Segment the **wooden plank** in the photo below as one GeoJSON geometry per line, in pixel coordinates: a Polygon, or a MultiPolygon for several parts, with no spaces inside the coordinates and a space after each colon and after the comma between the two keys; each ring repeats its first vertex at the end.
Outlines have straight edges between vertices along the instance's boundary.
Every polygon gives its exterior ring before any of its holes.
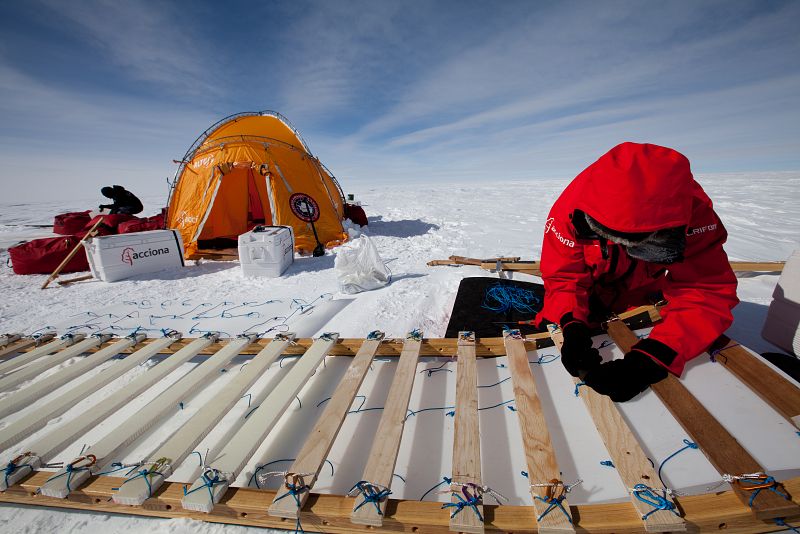
{"type": "Polygon", "coordinates": [[[712,348],[715,355],[715,360],[738,378],[752,391],[779,413],[798,429],[800,429],[800,388],[770,367],[744,347],[723,335],[712,348]]]}
{"type": "MultiPolygon", "coordinates": [[[[36,493],[50,474],[37,471],[20,485],[0,494],[0,502],[88,511],[95,513],[113,513],[148,517],[179,518],[222,524],[235,524],[265,528],[293,529],[286,519],[270,517],[265,511],[277,492],[244,488],[230,488],[218,506],[209,514],[190,512],[180,507],[184,484],[177,482],[168,482],[142,508],[115,504],[110,498],[124,479],[113,477],[95,477],[85,486],[74,493],[70,499],[51,499],[36,493]]],[[[775,523],[757,520],[729,490],[716,493],[679,497],[680,505],[693,531],[705,532],[767,533],[776,531],[775,523]]],[[[445,534],[449,532],[448,517],[441,513],[441,503],[390,499],[383,527],[368,530],[373,532],[394,533],[411,532],[445,534]]],[[[641,520],[630,513],[630,504],[624,503],[573,505],[571,511],[582,531],[594,534],[639,534],[643,533],[641,520]]],[[[349,520],[352,499],[336,495],[314,494],[301,515],[302,525],[309,531],[348,534],[364,533],[365,527],[352,525],[349,520]]],[[[507,505],[497,506],[486,504],[486,529],[491,532],[533,533],[534,511],[532,507],[507,505]]],[[[800,491],[800,477],[784,481],[787,490],[796,494],[800,491]]],[[[791,517],[786,522],[795,523],[791,517]]]]}
{"type": "Polygon", "coordinates": [[[6,348],[8,346],[20,340],[24,336],[19,333],[8,333],[6,334],[0,335],[0,349],[6,348]]]}
{"type": "Polygon", "coordinates": [[[43,397],[77,377],[96,367],[126,349],[135,345],[146,337],[143,333],[123,338],[76,363],[68,366],[45,378],[37,381],[22,390],[16,392],[0,400],[0,418],[25,408],[36,400],[43,397]]]}
{"type": "MultiPolygon", "coordinates": [[[[759,262],[731,261],[730,264],[733,270],[737,272],[780,272],[784,269],[785,262],[759,262]]],[[[501,270],[525,272],[537,276],[541,276],[540,262],[536,261],[515,261],[513,262],[501,262],[500,267],[501,270]]],[[[493,271],[498,269],[497,262],[493,261],[485,261],[479,264],[483,269],[493,271]]]]}
{"type": "Polygon", "coordinates": [[[12,373],[3,377],[0,381],[0,391],[6,391],[16,386],[41,374],[49,369],[83,353],[88,349],[100,346],[113,336],[109,334],[102,334],[81,340],[53,355],[47,358],[31,364],[12,373]]]}
{"type": "MultiPolygon", "coordinates": [[[[461,502],[462,486],[472,484],[482,487],[477,380],[477,364],[475,350],[475,339],[474,332],[459,332],[457,350],[456,391],[452,473],[451,504],[457,505],[461,502]]],[[[480,534],[484,533],[484,511],[483,504],[477,504],[473,507],[450,508],[450,530],[454,532],[462,532],[480,534]]]]}
{"type": "MultiPolygon", "coordinates": [[[[199,351],[216,340],[216,334],[212,334],[207,337],[197,339],[183,349],[130,382],[126,386],[100,401],[74,419],[51,430],[32,444],[28,452],[31,456],[27,458],[25,464],[34,469],[51,460],[55,454],[62,450],[80,436],[181,365],[197,355],[199,351]]],[[[17,469],[6,477],[0,479],[0,488],[13,485],[27,473],[22,469],[17,469]]]]}
{"type": "MultiPolygon", "coordinates": [[[[763,468],[687,389],[676,377],[670,374],[667,378],[651,386],[653,390],[718,472],[722,475],[737,475],[764,472],[763,468]]],[[[800,507],[771,491],[761,491],[753,502],[752,511],[758,519],[769,519],[792,516],[800,514],[800,507]]],[[[608,333],[623,352],[627,352],[639,339],[622,321],[612,320],[607,323],[608,333]]],[[[752,494],[735,483],[731,485],[734,492],[746,506],[752,494]]]]}
{"type": "Polygon", "coordinates": [[[66,412],[82,400],[136,366],[147,361],[172,342],[176,338],[166,336],[149,344],[87,380],[61,395],[40,406],[25,416],[9,424],[0,431],[0,450],[4,450],[14,444],[19,442],[46,425],[49,420],[66,412]]]}
{"type": "Polygon", "coordinates": [[[38,340],[28,337],[23,338],[6,343],[0,350],[0,359],[5,360],[11,360],[18,353],[36,344],[38,340]]]}
{"type": "Polygon", "coordinates": [[[279,492],[268,511],[270,515],[292,519],[296,519],[314,485],[339,431],[358,391],[369,369],[378,347],[382,343],[383,333],[378,333],[375,339],[366,339],[348,368],[330,400],[308,436],[296,459],[289,469],[287,473],[302,475],[303,484],[308,488],[296,496],[298,500],[285,498],[286,492],[279,492]]]}
{"type": "MultiPolygon", "coordinates": [[[[513,330],[504,334],[508,363],[512,382],[529,477],[531,484],[545,484],[555,480],[561,482],[561,473],[544,416],[527,352],[517,330],[513,330]]],[[[557,506],[546,513],[550,505],[539,499],[547,499],[549,491],[562,492],[563,482],[561,487],[551,488],[532,485],[530,488],[539,534],[575,532],[571,516],[566,516],[557,506]]],[[[569,505],[565,495],[560,504],[568,511],[569,505]]]]}
{"type": "MultiPolygon", "coordinates": [[[[12,359],[7,360],[0,363],[0,375],[4,375],[11,372],[16,369],[37,359],[67,347],[84,338],[85,334],[75,334],[74,336],[58,338],[46,344],[37,344],[36,340],[32,339],[27,340],[32,342],[27,347],[37,345],[33,349],[12,359]]],[[[25,350],[21,348],[13,350],[25,350]]],[[[51,338],[55,336],[49,334],[51,338]]]]}
{"type": "Polygon", "coordinates": [[[235,377],[186,422],[164,443],[149,455],[144,465],[146,474],[142,475],[139,471],[131,474],[113,497],[116,503],[131,505],[140,505],[147,499],[151,497],[173,472],[174,467],[180,465],[202,440],[236,404],[242,396],[277,359],[292,340],[293,336],[282,336],[276,338],[247,364],[235,377]]]}
{"type": "Polygon", "coordinates": [[[737,272],[782,272],[786,262],[757,262],[735,261],[731,261],[730,263],[733,270],[737,272]]]}
{"type": "MultiPolygon", "coordinates": [[[[657,491],[663,489],[653,486],[659,477],[615,403],[608,397],[597,393],[589,387],[578,388],[580,396],[583,400],[604,443],[616,470],[626,488],[632,489],[638,484],[643,484],[657,491]]],[[[674,513],[668,510],[653,511],[653,507],[640,500],[631,491],[631,501],[639,517],[645,518],[644,527],[647,532],[664,532],[683,531],[687,529],[685,521],[674,513]]],[[[559,352],[563,343],[563,332],[555,325],[550,325],[550,331],[559,352]]],[[[675,504],[669,495],[662,492],[661,496],[675,504]]],[[[575,385],[580,384],[580,379],[574,378],[575,385]]]]}
{"type": "Polygon", "coordinates": [[[235,479],[289,406],[297,393],[303,387],[336,342],[338,335],[334,333],[321,336],[296,363],[265,400],[247,419],[243,425],[209,464],[207,472],[219,478],[210,488],[205,474],[195,481],[181,501],[183,508],[189,510],[210,513],[225,493],[228,487],[235,479]]]}
{"type": "MultiPolygon", "coordinates": [[[[415,377],[417,364],[421,347],[421,339],[409,335],[405,341],[392,384],[389,391],[383,412],[362,478],[364,480],[379,487],[391,488],[392,480],[401,441],[409,403],[415,377]]],[[[356,499],[351,516],[352,523],[379,527],[382,525],[387,503],[385,499],[375,506],[364,502],[363,496],[356,499]]]]}
{"type": "Polygon", "coordinates": [[[99,472],[106,464],[118,459],[117,456],[129,445],[168,414],[180,410],[179,404],[190,400],[203,389],[203,384],[210,382],[231,359],[237,355],[241,349],[253,341],[255,334],[245,337],[240,337],[232,340],[216,354],[202,363],[163,392],[141,409],[134,413],[96,443],[85,450],[82,457],[94,457],[94,461],[87,469],[71,472],[71,476],[66,476],[71,465],[75,464],[78,459],[66,464],[64,469],[56,473],[40,490],[42,494],[50,497],[65,498],[75,489],[81,486],[91,475],[99,472]]]}

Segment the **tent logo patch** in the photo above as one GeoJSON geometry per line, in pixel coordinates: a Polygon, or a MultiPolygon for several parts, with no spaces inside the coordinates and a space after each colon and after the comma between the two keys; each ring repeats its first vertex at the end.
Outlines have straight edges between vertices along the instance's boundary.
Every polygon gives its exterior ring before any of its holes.
{"type": "Polygon", "coordinates": [[[304,222],[316,222],[320,216],[320,210],[316,201],[310,196],[304,193],[293,193],[289,199],[289,203],[292,213],[304,222]]]}

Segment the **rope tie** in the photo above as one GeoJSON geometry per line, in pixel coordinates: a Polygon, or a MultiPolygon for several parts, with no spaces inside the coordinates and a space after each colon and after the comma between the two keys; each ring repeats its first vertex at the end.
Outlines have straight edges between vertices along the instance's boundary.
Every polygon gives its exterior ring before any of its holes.
{"type": "Polygon", "coordinates": [[[537,483],[529,485],[532,488],[548,488],[545,497],[534,495],[534,498],[548,505],[546,509],[537,517],[537,522],[541,520],[555,509],[559,509],[572,525],[572,519],[570,515],[563,505],[563,502],[566,498],[567,494],[571,492],[574,487],[584,482],[580,479],[573,483],[568,485],[557,479],[553,479],[548,483],[537,483]]]}
{"type": "Polygon", "coordinates": [[[668,510],[680,518],[680,514],[676,511],[674,503],[667,498],[668,491],[662,488],[660,496],[656,490],[644,484],[640,483],[635,485],[632,489],[629,490],[636,499],[654,508],[642,516],[642,520],[647,520],[653,514],[661,510],[668,510]]]}
{"type": "MultiPolygon", "coordinates": [[[[509,337],[515,340],[524,340],[524,338],[521,333],[519,329],[508,329],[507,331],[509,337]]],[[[504,327],[504,331],[508,328],[505,324],[504,327]]]]}
{"type": "Polygon", "coordinates": [[[201,477],[204,484],[188,491],[185,485],[183,487],[184,496],[188,495],[204,488],[206,488],[212,503],[214,502],[213,487],[227,482],[234,477],[231,473],[224,473],[212,467],[206,467],[201,477]]]}
{"type": "Polygon", "coordinates": [[[286,341],[291,345],[297,345],[297,342],[289,336],[283,333],[276,333],[273,339],[276,340],[282,341],[286,341]]]}
{"type": "MultiPolygon", "coordinates": [[[[159,476],[166,480],[165,476],[162,472],[163,468],[171,466],[171,459],[163,457],[153,462],[141,463],[135,467],[139,467],[149,466],[151,467],[139,470],[136,475],[126,479],[121,485],[120,487],[136,479],[141,478],[144,480],[148,490],[148,499],[152,497],[152,477],[159,476]]],[[[121,488],[112,488],[112,490],[118,490],[121,488]]]]}
{"type": "Polygon", "coordinates": [[[99,476],[103,476],[109,474],[114,473],[121,470],[128,469],[132,472],[136,468],[143,465],[143,462],[139,462],[131,464],[124,464],[121,462],[113,462],[111,465],[112,469],[108,471],[104,471],[96,474],[99,476]]]}
{"type": "Polygon", "coordinates": [[[354,508],[354,512],[361,508],[364,504],[371,503],[374,505],[376,510],[379,515],[383,515],[379,505],[393,492],[387,487],[364,480],[361,480],[352,487],[348,493],[349,496],[354,497],[362,494],[363,501],[354,508]]]}
{"type": "Polygon", "coordinates": [[[298,509],[298,516],[296,521],[295,532],[305,532],[302,528],[300,520],[300,510],[302,506],[299,496],[303,493],[310,490],[311,486],[305,483],[305,477],[309,476],[313,476],[313,473],[295,473],[285,472],[281,473],[268,473],[263,476],[284,475],[284,482],[287,492],[275,498],[275,503],[289,495],[293,496],[298,509]]]}
{"type": "Polygon", "coordinates": [[[484,519],[477,506],[483,504],[483,494],[490,494],[499,505],[501,499],[506,501],[506,498],[487,486],[481,486],[474,483],[462,483],[452,482],[451,489],[441,493],[450,492],[452,496],[456,498],[457,502],[446,503],[442,505],[442,509],[451,508],[455,508],[449,517],[452,519],[465,508],[471,508],[482,523],[484,519]],[[461,487],[461,495],[451,490],[454,487],[461,487]]]}
{"type": "Polygon", "coordinates": [[[96,456],[92,454],[88,454],[80,457],[65,466],[65,471],[61,473],[48,478],[45,484],[53,480],[66,476],[66,486],[68,491],[72,492],[71,483],[73,473],[84,471],[89,471],[91,475],[90,468],[95,465],[97,460],[96,456]]]}
{"type": "Polygon", "coordinates": [[[368,340],[383,340],[385,336],[384,332],[378,330],[374,330],[369,333],[366,338],[368,340]]]}
{"type": "Polygon", "coordinates": [[[717,357],[722,351],[735,347],[740,346],[740,344],[738,343],[732,343],[734,344],[727,345],[721,348],[711,351],[709,354],[711,362],[717,363],[717,357]]]}
{"type": "Polygon", "coordinates": [[[752,492],[748,505],[752,507],[754,501],[761,491],[767,489],[788,500],[789,496],[785,491],[784,485],[776,481],[773,477],[761,472],[756,473],[737,475],[731,475],[727,474],[723,475],[723,481],[733,485],[737,485],[743,490],[752,492]]]}
{"type": "Polygon", "coordinates": [[[415,329],[413,330],[407,334],[406,339],[409,339],[417,341],[422,341],[423,337],[422,333],[419,329],[415,329]]]}
{"type": "Polygon", "coordinates": [[[581,381],[576,383],[574,391],[574,395],[575,397],[579,397],[580,394],[579,389],[582,386],[586,386],[586,383],[583,381],[581,381]]]}
{"type": "Polygon", "coordinates": [[[800,529],[797,528],[792,526],[785,522],[785,519],[781,518],[775,518],[774,521],[776,525],[790,530],[796,534],[800,534],[800,529]]]}
{"type": "Polygon", "coordinates": [[[30,452],[28,451],[16,457],[8,463],[4,470],[4,477],[5,487],[9,488],[10,486],[8,478],[15,473],[18,469],[28,468],[32,474],[34,470],[33,467],[28,462],[20,464],[21,461],[35,456],[30,452]]]}

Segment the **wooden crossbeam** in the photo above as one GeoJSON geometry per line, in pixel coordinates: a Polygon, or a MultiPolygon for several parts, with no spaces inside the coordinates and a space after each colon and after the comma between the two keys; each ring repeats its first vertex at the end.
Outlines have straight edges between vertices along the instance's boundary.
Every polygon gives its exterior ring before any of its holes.
{"type": "Polygon", "coordinates": [[[724,336],[715,343],[714,350],[716,362],[725,367],[758,396],[796,427],[800,429],[800,388],[770,367],[744,347],[724,336]]]}
{"type": "MultiPolygon", "coordinates": [[[[38,494],[37,490],[50,474],[37,471],[20,485],[0,494],[0,502],[74,510],[132,515],[144,517],[189,519],[220,524],[234,524],[266,528],[288,529],[286,520],[270,516],[265,512],[276,491],[241,488],[230,488],[219,505],[208,515],[182,509],[183,483],[169,481],[143,508],[116,504],[110,499],[115,490],[126,479],[113,477],[95,477],[69,499],[52,499],[38,494]]],[[[775,532],[775,523],[757,520],[729,490],[715,493],[680,497],[680,505],[695,532],[731,531],[753,533],[775,532]]],[[[440,503],[397,500],[391,499],[388,505],[384,527],[370,530],[383,533],[414,532],[428,534],[445,534],[449,532],[448,517],[441,513],[440,503]]],[[[571,505],[572,512],[581,530],[595,534],[634,534],[642,532],[641,520],[630,512],[629,502],[617,503],[571,505]]],[[[350,524],[351,499],[337,495],[315,494],[301,515],[302,524],[308,531],[348,534],[364,533],[365,527],[350,524]]],[[[496,506],[486,504],[487,530],[494,532],[531,532],[534,511],[532,507],[508,505],[496,506]]],[[[800,493],[800,476],[783,482],[791,493],[800,493]]],[[[786,518],[787,523],[795,524],[793,518],[786,518]]]]}
{"type": "Polygon", "coordinates": [[[12,373],[3,377],[0,381],[0,391],[6,391],[18,385],[39,375],[47,370],[83,353],[88,349],[98,347],[113,337],[109,334],[102,334],[100,335],[94,335],[87,339],[84,339],[74,344],[47,358],[31,364],[12,373]]]}
{"type": "MultiPolygon", "coordinates": [[[[457,338],[428,338],[421,342],[420,357],[453,357],[457,349],[457,338]]],[[[657,309],[649,305],[639,307],[619,314],[620,318],[632,324],[636,327],[660,320],[657,309]]],[[[502,337],[496,338],[481,338],[475,342],[476,357],[496,357],[506,355],[502,337]]],[[[332,356],[355,356],[365,338],[340,338],[331,348],[328,354],[332,356]]],[[[554,346],[548,332],[525,335],[525,342],[527,350],[554,346]]],[[[375,356],[392,357],[399,357],[403,347],[403,340],[386,340],[379,348],[375,356]]],[[[308,338],[295,339],[295,343],[287,348],[284,355],[303,355],[316,340],[308,338]]],[[[269,337],[257,341],[241,352],[246,355],[255,355],[269,343],[269,337]]],[[[193,340],[193,338],[186,338],[177,342],[163,353],[168,354],[178,350],[193,340]]],[[[218,342],[203,350],[200,354],[213,354],[222,346],[218,342]]]]}
{"type": "Polygon", "coordinates": [[[383,338],[382,333],[374,339],[366,339],[353,360],[311,432],[308,435],[304,444],[287,473],[299,475],[305,488],[295,499],[287,498],[286,492],[279,492],[268,511],[270,515],[292,519],[297,518],[311,491],[349,410],[383,338]]]}
{"type": "MultiPolygon", "coordinates": [[[[363,480],[381,487],[390,488],[399,450],[414,380],[421,347],[421,340],[413,336],[409,336],[404,343],[393,381],[389,391],[383,412],[362,478],[363,480]]],[[[351,518],[352,523],[381,527],[386,509],[387,499],[378,503],[378,508],[366,502],[362,495],[356,498],[351,518]]]]}
{"type": "MultiPolygon", "coordinates": [[[[675,418],[721,475],[736,475],[764,472],[763,468],[687,389],[676,377],[670,374],[667,378],[651,386],[653,390],[675,418]]],[[[758,519],[769,519],[792,516],[800,514],[800,507],[791,501],[783,498],[774,492],[766,490],[760,492],[752,504],[752,511],[758,519]]],[[[607,323],[608,333],[623,352],[627,352],[639,339],[622,321],[612,320],[607,323]]],[[[748,507],[753,492],[744,490],[741,484],[735,483],[730,486],[739,499],[748,507]]]]}
{"type": "Polygon", "coordinates": [[[216,340],[216,334],[212,334],[207,337],[197,339],[183,349],[130,382],[123,388],[98,402],[74,419],[53,429],[31,445],[24,463],[17,469],[5,477],[0,477],[0,489],[12,485],[29,473],[21,467],[28,465],[28,469],[36,469],[43,463],[49,462],[53,457],[80,436],[147,389],[196,355],[204,348],[216,340]]]}
{"type": "Polygon", "coordinates": [[[75,489],[81,486],[91,475],[99,472],[106,464],[118,459],[117,457],[124,449],[155,424],[164,418],[167,414],[177,412],[181,404],[190,400],[201,391],[203,385],[213,380],[224,366],[256,337],[254,335],[231,340],[228,344],[213,356],[202,363],[142,408],[133,414],[95,444],[84,450],[83,457],[94,457],[95,461],[87,469],[71,472],[71,476],[66,476],[71,465],[75,464],[76,460],[66,464],[64,470],[57,472],[40,490],[42,494],[51,497],[65,498],[75,489]]]}
{"type": "Polygon", "coordinates": [[[123,338],[76,363],[68,366],[49,376],[32,384],[24,389],[16,392],[0,400],[0,418],[4,417],[22,409],[38,399],[57,389],[77,377],[96,367],[126,349],[135,345],[146,337],[143,333],[123,338]]]}
{"type": "Polygon", "coordinates": [[[0,335],[0,349],[3,349],[9,345],[14,343],[21,339],[23,335],[19,333],[8,333],[6,334],[0,335]]]}
{"type": "Polygon", "coordinates": [[[15,355],[33,346],[38,347],[54,338],[56,333],[50,332],[39,335],[23,337],[17,340],[6,344],[0,350],[0,359],[5,360],[0,365],[15,358],[15,355]]]}
{"type": "MultiPolygon", "coordinates": [[[[459,504],[460,500],[458,496],[462,496],[462,485],[472,484],[482,487],[477,379],[477,364],[475,352],[475,337],[473,332],[459,332],[457,355],[455,412],[451,496],[451,504],[459,504]]],[[[466,506],[462,509],[452,508],[450,520],[450,530],[454,532],[464,532],[478,534],[484,533],[484,523],[482,519],[484,512],[482,504],[477,504],[473,507],[466,506]]]]}
{"type": "MultiPolygon", "coordinates": [[[[76,334],[72,336],[62,337],[45,344],[37,344],[35,339],[31,338],[27,340],[29,343],[27,348],[34,345],[38,346],[25,353],[4,361],[0,365],[0,375],[4,375],[9,373],[22,366],[34,361],[39,358],[53,353],[71,345],[85,338],[85,334],[76,334]]],[[[24,350],[24,348],[16,349],[12,351],[24,350]]],[[[55,336],[48,334],[51,339],[55,336]]]]}
{"type": "Polygon", "coordinates": [[[138,471],[129,475],[125,483],[113,497],[116,503],[131,505],[140,505],[147,499],[151,497],[173,472],[175,466],[178,466],[233,407],[256,381],[277,359],[292,340],[293,335],[276,337],[273,341],[249,362],[245,365],[243,369],[163,444],[150,454],[145,462],[145,475],[138,471]]]}
{"type": "MultiPolygon", "coordinates": [[[[540,534],[562,534],[575,531],[571,515],[566,515],[556,506],[550,507],[548,494],[554,492],[557,497],[564,489],[560,470],[547,426],[526,350],[518,330],[513,330],[504,334],[508,363],[510,371],[528,471],[531,484],[547,484],[551,482],[561,482],[561,486],[531,486],[530,490],[533,501],[537,527],[540,534]]],[[[568,514],[570,508],[565,494],[560,504],[568,514]]]]}
{"type": "MultiPolygon", "coordinates": [[[[632,431],[614,402],[608,397],[597,393],[589,387],[582,387],[578,391],[604,443],[616,470],[626,488],[630,491],[638,484],[643,484],[648,487],[652,487],[658,478],[655,468],[651,464],[632,431]]],[[[653,511],[652,507],[634,496],[631,491],[631,501],[638,515],[647,518],[644,522],[644,527],[647,532],[673,532],[687,530],[685,520],[668,510],[653,511]]],[[[551,325],[550,331],[559,352],[563,343],[563,332],[555,325],[551,325]]],[[[671,502],[675,503],[669,495],[659,494],[671,502]]],[[[575,385],[580,384],[580,379],[574,378],[575,385]]],[[[653,488],[658,492],[661,488],[653,488]]]]}
{"type": "Polygon", "coordinates": [[[38,406],[24,417],[18,419],[0,430],[0,451],[14,444],[19,442],[46,425],[48,421],[62,414],[90,395],[136,366],[144,363],[174,341],[175,337],[163,337],[137,351],[59,396],[42,405],[38,406]]]}
{"type": "Polygon", "coordinates": [[[305,384],[336,342],[338,334],[323,334],[295,364],[260,406],[252,412],[246,421],[210,463],[208,470],[192,484],[181,502],[184,509],[189,510],[210,513],[225,493],[228,487],[235,479],[289,406],[297,393],[305,384]],[[209,476],[215,477],[210,480],[216,480],[213,484],[209,484],[209,476]]]}

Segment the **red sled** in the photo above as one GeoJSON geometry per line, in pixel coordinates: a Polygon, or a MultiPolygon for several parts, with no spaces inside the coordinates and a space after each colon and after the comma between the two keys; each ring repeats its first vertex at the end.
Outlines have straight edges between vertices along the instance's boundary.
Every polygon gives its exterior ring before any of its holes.
{"type": "MultiPolygon", "coordinates": [[[[60,236],[60,237],[37,239],[12,247],[8,249],[14,273],[22,275],[31,274],[51,274],[76,246],[80,242],[80,238],[75,236],[60,236]]],[[[63,273],[85,271],[89,270],[89,266],[85,251],[78,251],[61,271],[63,273]]]]}
{"type": "Polygon", "coordinates": [[[123,234],[147,231],[165,229],[165,220],[163,214],[159,214],[154,216],[143,219],[139,219],[127,221],[120,223],[118,227],[118,233],[123,234]]]}
{"type": "Polygon", "coordinates": [[[62,235],[72,235],[81,231],[91,220],[90,211],[88,210],[83,212],[72,212],[56,215],[54,219],[53,230],[54,233],[62,235]]]}
{"type": "Polygon", "coordinates": [[[119,233],[118,226],[125,221],[140,220],[136,217],[128,214],[109,214],[105,215],[99,215],[90,220],[78,233],[81,235],[85,235],[102,216],[103,222],[96,230],[98,231],[97,235],[103,236],[106,235],[110,235],[119,233]]]}

